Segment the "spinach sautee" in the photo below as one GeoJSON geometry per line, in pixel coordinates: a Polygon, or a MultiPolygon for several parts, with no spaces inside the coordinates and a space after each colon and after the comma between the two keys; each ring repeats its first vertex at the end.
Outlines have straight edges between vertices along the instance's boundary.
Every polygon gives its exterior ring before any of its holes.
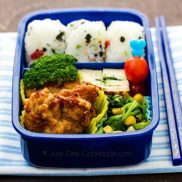
{"type": "Polygon", "coordinates": [[[131,116],[135,117],[136,121],[136,124],[133,124],[132,126],[134,130],[137,130],[142,129],[146,127],[150,124],[151,120],[151,119],[149,115],[149,107],[150,101],[149,103],[147,97],[145,98],[144,99],[142,103],[137,102],[134,98],[128,95],[124,96],[118,95],[108,95],[109,106],[108,109],[107,113],[105,115],[97,125],[97,129],[96,133],[104,133],[104,127],[109,126],[111,127],[113,131],[122,131],[120,132],[128,131],[129,126],[126,125],[125,122],[126,119],[131,116]],[[121,113],[119,114],[114,115],[113,112],[113,108],[120,108],[121,113]]]}

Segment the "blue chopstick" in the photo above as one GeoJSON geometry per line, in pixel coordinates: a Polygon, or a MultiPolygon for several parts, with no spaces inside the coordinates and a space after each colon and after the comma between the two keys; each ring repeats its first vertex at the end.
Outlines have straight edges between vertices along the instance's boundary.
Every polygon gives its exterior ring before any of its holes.
{"type": "MultiPolygon", "coordinates": [[[[175,113],[176,121],[176,123],[178,134],[180,146],[182,147],[182,110],[181,106],[180,97],[179,95],[177,83],[175,75],[175,71],[173,65],[172,56],[171,52],[169,39],[166,27],[166,23],[164,18],[162,15],[160,18],[161,22],[162,32],[162,36],[164,43],[164,47],[166,55],[166,62],[169,78],[170,83],[172,92],[173,105],[175,113]]],[[[181,152],[182,154],[182,151],[181,152]]]]}
{"type": "Polygon", "coordinates": [[[163,47],[164,49],[164,44],[162,36],[162,30],[161,32],[160,22],[158,18],[155,18],[155,23],[157,40],[157,44],[159,55],[161,66],[162,75],[163,81],[164,91],[166,108],[167,112],[167,116],[169,132],[170,141],[171,145],[172,161],[173,165],[180,165],[182,160],[181,150],[181,146],[179,141],[179,137],[178,130],[176,126],[176,122],[175,111],[173,105],[172,96],[172,92],[169,81],[169,77],[166,63],[165,58],[166,60],[166,56],[163,47]]]}

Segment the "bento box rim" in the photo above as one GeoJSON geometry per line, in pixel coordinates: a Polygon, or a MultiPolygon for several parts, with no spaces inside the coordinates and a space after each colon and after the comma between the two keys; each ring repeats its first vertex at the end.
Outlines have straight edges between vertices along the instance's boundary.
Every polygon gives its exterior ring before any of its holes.
{"type": "Polygon", "coordinates": [[[23,17],[19,23],[18,28],[18,32],[16,48],[14,60],[13,78],[12,95],[12,122],[15,129],[23,138],[30,139],[58,139],[86,139],[101,138],[120,137],[127,138],[139,136],[147,134],[151,134],[158,124],[159,120],[159,109],[158,90],[156,73],[155,66],[155,62],[153,54],[153,44],[152,44],[150,28],[148,18],[142,13],[134,9],[108,8],[70,8],[66,9],[59,9],[41,10],[35,11],[28,14],[23,17]],[[22,47],[24,37],[22,35],[25,31],[26,25],[28,20],[33,17],[39,15],[48,14],[61,13],[65,13],[67,12],[71,13],[76,12],[76,13],[83,12],[108,12],[129,13],[139,17],[141,19],[146,32],[147,40],[150,44],[150,50],[148,50],[151,54],[147,57],[151,59],[149,63],[151,78],[151,85],[155,85],[155,89],[150,89],[153,97],[152,104],[153,104],[152,111],[153,114],[151,123],[146,128],[132,132],[111,133],[105,134],[52,134],[38,133],[32,132],[27,130],[21,126],[19,118],[17,118],[17,115],[19,108],[14,108],[14,100],[16,97],[15,91],[19,91],[19,85],[17,82],[19,83],[20,77],[19,72],[20,74],[20,52],[22,52],[22,47]]]}

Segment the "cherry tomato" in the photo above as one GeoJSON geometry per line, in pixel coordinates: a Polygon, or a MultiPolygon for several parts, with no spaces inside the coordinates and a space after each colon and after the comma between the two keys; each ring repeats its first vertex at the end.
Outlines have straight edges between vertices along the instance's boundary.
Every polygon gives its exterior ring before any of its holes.
{"type": "Polygon", "coordinates": [[[44,54],[44,51],[42,50],[36,50],[36,51],[32,53],[30,57],[31,57],[32,60],[34,60],[40,57],[44,54]]]}
{"type": "Polygon", "coordinates": [[[105,47],[106,49],[109,45],[110,47],[110,42],[111,41],[107,40],[105,42],[105,47]]]}
{"type": "Polygon", "coordinates": [[[137,94],[147,95],[147,88],[145,82],[141,82],[143,83],[136,84],[130,83],[130,94],[133,96],[137,94]]]}
{"type": "Polygon", "coordinates": [[[145,81],[148,75],[149,71],[148,65],[145,59],[138,57],[132,57],[127,60],[126,61],[124,67],[125,73],[127,77],[127,79],[131,82],[137,84],[135,83],[139,83],[145,81]]]}

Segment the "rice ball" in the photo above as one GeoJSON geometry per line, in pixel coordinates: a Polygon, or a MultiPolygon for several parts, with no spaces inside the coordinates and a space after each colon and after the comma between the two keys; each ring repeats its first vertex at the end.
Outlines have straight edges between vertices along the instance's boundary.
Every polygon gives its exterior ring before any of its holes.
{"type": "Polygon", "coordinates": [[[65,26],[58,20],[45,19],[43,20],[35,20],[29,23],[25,37],[25,43],[26,59],[28,64],[31,64],[33,60],[43,55],[50,55],[56,53],[64,53],[65,51],[66,46],[65,42],[66,36],[66,26],[65,26]]]}
{"type": "Polygon", "coordinates": [[[77,58],[78,62],[104,62],[105,60],[105,47],[106,33],[106,29],[104,23],[101,21],[95,21],[80,20],[72,22],[67,26],[68,28],[68,32],[66,40],[66,45],[67,45],[65,53],[70,54],[77,58]]]}
{"type": "Polygon", "coordinates": [[[75,30],[81,26],[86,23],[91,22],[91,21],[84,19],[81,19],[73,21],[67,25],[67,28],[68,32],[71,31],[75,30]]]}
{"type": "Polygon", "coordinates": [[[144,39],[144,27],[139,24],[134,22],[128,21],[113,21],[109,26],[107,30],[106,51],[106,62],[123,62],[133,55],[131,55],[130,41],[134,39],[138,40],[139,39],[144,39]]]}

